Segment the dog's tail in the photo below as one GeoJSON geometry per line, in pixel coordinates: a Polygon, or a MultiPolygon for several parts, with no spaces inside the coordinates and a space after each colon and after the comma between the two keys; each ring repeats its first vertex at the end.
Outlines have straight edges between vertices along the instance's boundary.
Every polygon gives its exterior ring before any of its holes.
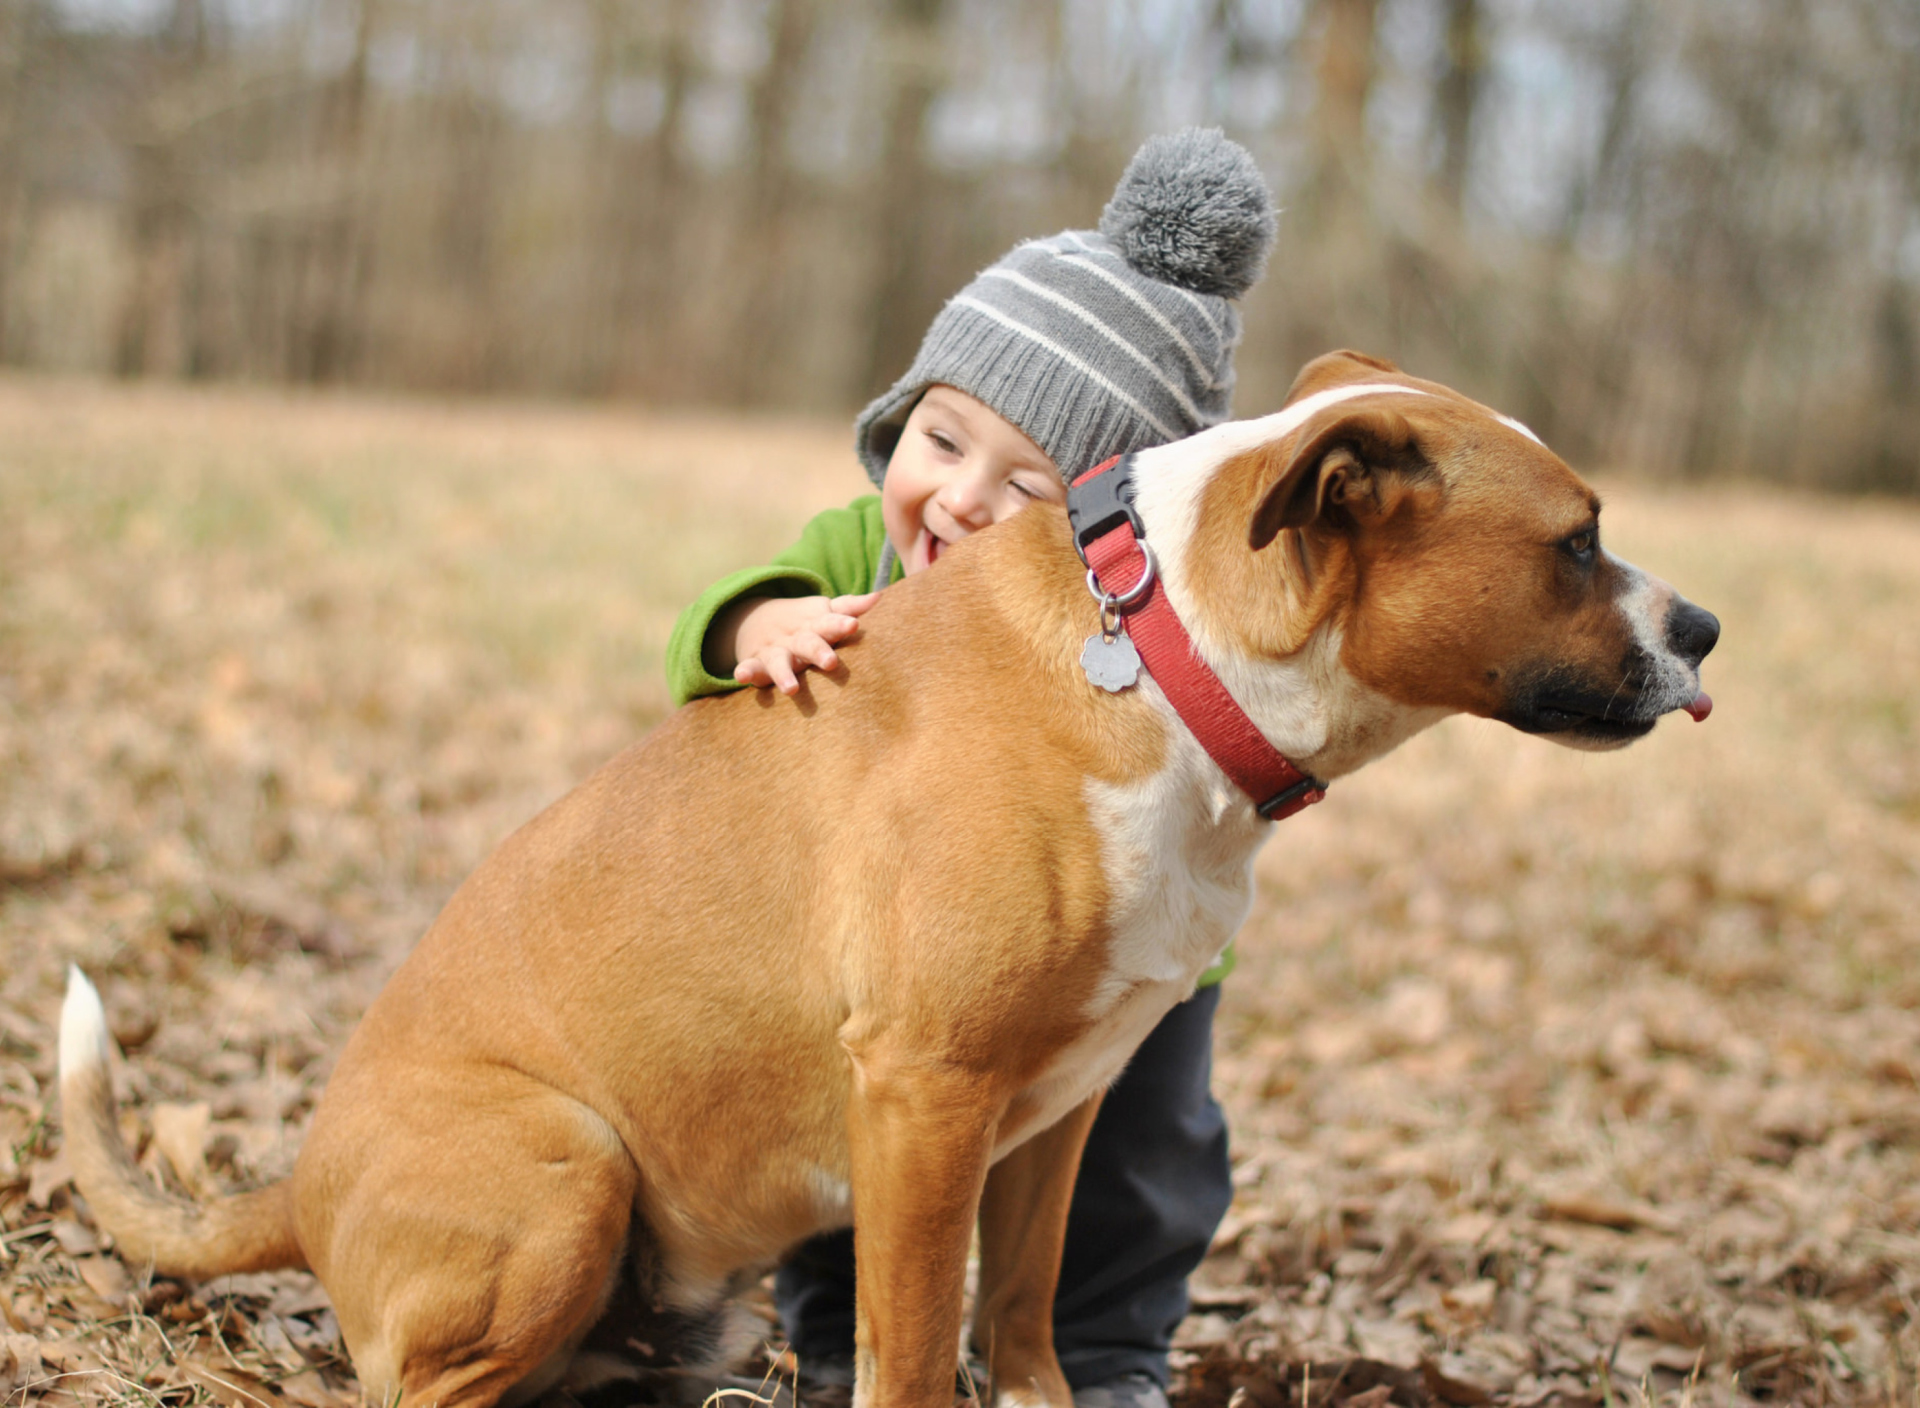
{"type": "Polygon", "coordinates": [[[72,966],[61,1019],[59,1062],[65,1150],[74,1179],[100,1227],[113,1235],[120,1255],[131,1265],[149,1265],[162,1274],[200,1280],[231,1272],[307,1267],[296,1236],[289,1184],[283,1181],[256,1191],[200,1203],[172,1196],[154,1185],[135,1164],[120,1136],[109,1068],[114,1048],[99,995],[80,969],[72,966]]]}

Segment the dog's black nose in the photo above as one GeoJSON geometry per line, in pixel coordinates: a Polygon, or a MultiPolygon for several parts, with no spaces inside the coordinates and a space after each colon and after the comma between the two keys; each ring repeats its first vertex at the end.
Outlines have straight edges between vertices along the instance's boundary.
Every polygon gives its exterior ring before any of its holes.
{"type": "Polygon", "coordinates": [[[1696,667],[1714,647],[1720,635],[1720,624],[1713,614],[1677,596],[1669,613],[1667,625],[1667,643],[1675,653],[1696,667]]]}

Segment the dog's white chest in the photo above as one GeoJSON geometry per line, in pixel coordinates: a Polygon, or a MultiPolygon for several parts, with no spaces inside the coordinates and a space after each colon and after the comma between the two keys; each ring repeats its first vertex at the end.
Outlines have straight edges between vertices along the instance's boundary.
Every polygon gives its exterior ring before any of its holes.
{"type": "Polygon", "coordinates": [[[1088,1004],[1089,1031],[1057,1056],[1028,1095],[1041,1112],[1026,1129],[1044,1128],[1117,1077],[1131,1054],[1172,1006],[1190,996],[1199,977],[1217,960],[1244,921],[1252,898],[1251,863],[1272,827],[1255,816],[1190,736],[1179,730],[1171,735],[1169,764],[1152,777],[1128,786],[1087,782],[1088,811],[1099,836],[1110,901],[1105,966],[1088,1004]]]}
{"type": "Polygon", "coordinates": [[[1100,838],[1110,902],[1107,965],[1089,1013],[1097,1022],[1137,986],[1171,984],[1188,989],[1222,952],[1245,919],[1252,897],[1251,862],[1272,827],[1258,818],[1185,730],[1170,731],[1169,763],[1150,778],[1128,785],[1087,783],[1089,813],[1100,838]]]}

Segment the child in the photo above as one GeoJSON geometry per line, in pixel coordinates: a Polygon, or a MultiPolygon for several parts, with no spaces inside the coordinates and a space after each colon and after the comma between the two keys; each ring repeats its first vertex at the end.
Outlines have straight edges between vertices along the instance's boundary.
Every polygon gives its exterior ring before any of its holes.
{"type": "MultiPolygon", "coordinates": [[[[801,672],[836,668],[835,645],[851,636],[878,591],[900,577],[932,567],[949,544],[1037,502],[1065,503],[1067,480],[1113,455],[1181,438],[1227,418],[1240,318],[1231,303],[1260,277],[1276,226],[1269,193],[1249,154],[1213,129],[1152,138],[1135,155],[1094,231],[1071,231],[1018,246],[968,285],[937,314],[908,373],[857,418],[856,451],[881,492],[819,515],[773,564],[725,577],[681,615],[667,650],[674,702],[747,685],[797,692],[801,672]]],[[[1054,1311],[1056,1347],[1078,1408],[1165,1408],[1170,1337],[1187,1308],[1186,1283],[1232,1198],[1224,1118],[1209,1093],[1211,1025],[1231,950],[1148,1038],[1103,1102],[1076,1181],[1054,1311]]],[[[794,1252],[776,1277],[776,1300],[806,1388],[852,1383],[854,1266],[850,1231],[815,1237],[794,1252]]]]}

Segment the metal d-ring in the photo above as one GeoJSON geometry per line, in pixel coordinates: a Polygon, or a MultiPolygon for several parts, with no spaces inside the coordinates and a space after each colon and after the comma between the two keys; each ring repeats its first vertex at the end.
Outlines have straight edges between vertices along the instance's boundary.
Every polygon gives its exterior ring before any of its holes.
{"type": "Polygon", "coordinates": [[[1089,566],[1086,576],[1088,590],[1101,605],[1103,613],[1110,610],[1117,611],[1137,604],[1151,589],[1157,573],[1157,561],[1150,546],[1145,540],[1136,540],[1144,560],[1144,570],[1139,580],[1125,592],[1116,594],[1106,591],[1099,582],[1096,570],[1089,566]]]}

